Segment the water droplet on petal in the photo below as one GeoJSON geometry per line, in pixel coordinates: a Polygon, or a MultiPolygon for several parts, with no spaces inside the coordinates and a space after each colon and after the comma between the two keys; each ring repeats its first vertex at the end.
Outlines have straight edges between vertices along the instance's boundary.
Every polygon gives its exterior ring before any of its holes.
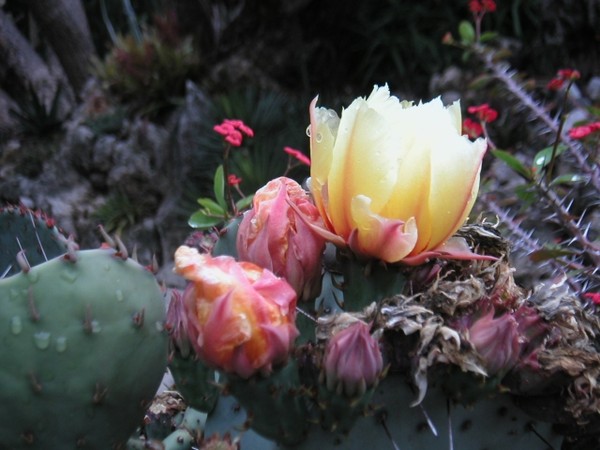
{"type": "Polygon", "coordinates": [[[306,127],[306,134],[309,138],[311,135],[311,125],[308,125],[307,129],[306,127]]]}
{"type": "Polygon", "coordinates": [[[316,137],[315,138],[316,142],[318,143],[322,142],[323,137],[321,133],[317,133],[316,137]]]}

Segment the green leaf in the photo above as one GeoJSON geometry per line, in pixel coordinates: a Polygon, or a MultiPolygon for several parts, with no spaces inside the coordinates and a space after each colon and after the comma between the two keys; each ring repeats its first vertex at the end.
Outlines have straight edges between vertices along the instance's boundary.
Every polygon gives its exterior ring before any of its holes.
{"type": "Polygon", "coordinates": [[[577,253],[570,250],[559,248],[545,248],[533,252],[529,255],[529,259],[533,262],[537,263],[552,259],[559,258],[565,256],[572,256],[577,253]]]}
{"type": "Polygon", "coordinates": [[[512,169],[528,181],[533,181],[533,175],[531,170],[515,157],[509,153],[503,150],[496,149],[491,151],[493,155],[502,161],[506,164],[512,169]]]}
{"type": "Polygon", "coordinates": [[[226,210],[220,205],[212,199],[208,198],[200,198],[196,201],[207,211],[208,215],[226,217],[226,210]]]}
{"type": "MultiPolygon", "coordinates": [[[[539,174],[543,168],[550,164],[552,158],[553,146],[545,148],[537,153],[533,159],[532,168],[531,168],[534,173],[539,174]]],[[[563,153],[567,148],[565,144],[559,144],[556,149],[555,153],[555,157],[556,157],[563,153]]]]}
{"type": "Polygon", "coordinates": [[[559,176],[555,178],[551,181],[550,186],[559,185],[561,184],[572,185],[587,181],[588,179],[586,176],[578,174],[565,174],[559,176]]]}
{"type": "Polygon", "coordinates": [[[251,205],[254,195],[244,197],[236,202],[236,208],[239,212],[247,208],[251,205]]]}
{"type": "Polygon", "coordinates": [[[530,183],[525,185],[515,186],[515,194],[523,203],[522,207],[528,207],[538,200],[539,196],[537,192],[530,183]]]}
{"type": "Polygon", "coordinates": [[[227,210],[227,204],[225,198],[225,183],[223,166],[220,164],[215,173],[214,180],[214,191],[217,202],[224,210],[227,210]]]}
{"type": "Polygon", "coordinates": [[[217,217],[206,214],[204,211],[198,211],[189,218],[188,223],[192,228],[205,229],[209,229],[216,226],[224,221],[224,217],[217,217]]]}
{"type": "Polygon", "coordinates": [[[488,42],[494,40],[498,35],[498,33],[496,32],[485,32],[481,34],[480,38],[480,42],[485,43],[483,42],[488,42]]]}
{"type": "Polygon", "coordinates": [[[469,45],[474,43],[475,39],[475,31],[472,24],[467,21],[461,21],[459,25],[458,32],[459,30],[459,35],[463,44],[469,45]]]}
{"type": "Polygon", "coordinates": [[[476,90],[481,89],[487,86],[490,82],[494,81],[494,77],[487,75],[481,75],[477,77],[474,80],[469,83],[469,89],[473,89],[476,90]]]}

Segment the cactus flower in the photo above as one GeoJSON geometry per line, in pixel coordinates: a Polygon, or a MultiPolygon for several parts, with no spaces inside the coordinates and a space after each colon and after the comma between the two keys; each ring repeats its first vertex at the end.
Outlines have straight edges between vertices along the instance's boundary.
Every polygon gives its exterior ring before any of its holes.
{"type": "Polygon", "coordinates": [[[278,276],[284,277],[295,290],[300,299],[310,299],[318,294],[321,275],[321,258],[325,245],[325,239],[316,233],[308,224],[323,226],[319,213],[307,194],[297,182],[284,176],[271,181],[257,191],[253,199],[253,208],[245,213],[239,227],[237,238],[237,248],[239,259],[254,263],[271,271],[278,276]]]}
{"type": "Polygon", "coordinates": [[[323,363],[326,385],[329,390],[342,392],[349,396],[362,395],[367,389],[376,383],[383,369],[383,361],[378,342],[369,332],[369,324],[359,321],[338,332],[331,338],[327,344],[323,363]]]}
{"type": "Polygon", "coordinates": [[[204,362],[221,370],[247,378],[258,372],[269,374],[273,366],[286,361],[298,332],[295,326],[296,294],[290,285],[283,279],[277,277],[269,271],[249,262],[238,262],[230,256],[213,257],[186,246],[180,246],[175,253],[175,271],[191,282],[184,292],[184,304],[189,321],[188,330],[192,344],[198,355],[204,362]]]}
{"type": "Polygon", "coordinates": [[[474,258],[465,242],[451,237],[465,221],[474,203],[478,189],[482,158],[487,146],[485,139],[470,140],[461,134],[461,113],[458,101],[445,108],[439,98],[423,104],[414,105],[409,102],[400,102],[386,86],[374,88],[368,98],[359,97],[338,117],[335,111],[316,106],[317,97],[310,106],[311,190],[327,229],[323,234],[338,245],[348,245],[355,253],[393,263],[400,261],[417,265],[432,256],[474,258]]]}

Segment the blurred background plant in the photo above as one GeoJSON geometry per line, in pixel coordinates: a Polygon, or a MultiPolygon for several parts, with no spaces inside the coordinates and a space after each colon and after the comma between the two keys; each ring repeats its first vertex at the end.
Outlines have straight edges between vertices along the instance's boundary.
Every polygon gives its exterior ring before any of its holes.
{"type": "MultiPolygon", "coordinates": [[[[481,21],[487,14],[496,11],[495,2],[474,0],[469,3],[474,22],[462,21],[458,29],[458,40],[448,33],[445,42],[463,50],[465,55],[480,72],[469,87],[479,98],[494,102],[498,111],[487,104],[469,107],[467,112],[474,113],[477,121],[473,131],[471,118],[464,119],[475,135],[486,135],[492,153],[497,160],[508,167],[512,174],[503,180],[492,167],[484,180],[485,194],[481,196],[481,208],[498,216],[500,228],[510,234],[517,254],[538,272],[534,284],[545,278],[557,280],[562,274],[570,287],[586,301],[600,289],[600,243],[600,228],[598,222],[598,207],[600,196],[600,163],[594,125],[598,115],[598,107],[583,98],[576,85],[582,74],[573,68],[561,68],[542,88],[537,87],[522,73],[512,68],[509,57],[512,53],[503,46],[500,34],[481,30],[481,21]],[[517,117],[524,118],[526,126],[520,126],[523,137],[505,136],[502,125],[514,122],[517,117]],[[510,186],[501,186],[504,180],[510,186]],[[498,117],[504,118],[494,124],[498,117]]],[[[520,274],[524,284],[530,284],[524,278],[533,272],[525,270],[520,274]]]]}

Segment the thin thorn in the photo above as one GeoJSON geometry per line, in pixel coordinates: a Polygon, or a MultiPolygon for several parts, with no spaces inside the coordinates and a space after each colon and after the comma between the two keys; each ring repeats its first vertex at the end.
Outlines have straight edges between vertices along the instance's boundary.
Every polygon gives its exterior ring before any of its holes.
{"type": "Polygon", "coordinates": [[[400,448],[396,443],[393,438],[387,426],[386,421],[387,413],[383,412],[378,417],[379,421],[383,428],[388,438],[392,444],[395,450],[400,450],[400,448]]]}
{"type": "Polygon", "coordinates": [[[128,251],[126,247],[122,241],[119,236],[115,236],[115,240],[117,245],[117,256],[121,257],[123,260],[127,260],[129,255],[128,251]]]}
{"type": "Polygon", "coordinates": [[[450,399],[447,399],[447,412],[448,420],[449,440],[449,450],[454,450],[453,435],[452,423],[451,416],[451,408],[450,399]]]}
{"type": "Polygon", "coordinates": [[[317,319],[305,311],[300,308],[301,307],[296,306],[296,311],[300,313],[306,317],[310,320],[316,323],[317,323],[317,319]]]}
{"type": "Polygon", "coordinates": [[[105,229],[102,225],[98,225],[98,229],[102,237],[106,244],[110,246],[111,248],[116,249],[116,245],[114,239],[107,233],[105,229]]]}
{"type": "Polygon", "coordinates": [[[5,270],[0,277],[0,279],[1,279],[5,278],[8,273],[9,273],[13,266],[11,263],[5,270]]]}
{"type": "Polygon", "coordinates": [[[419,405],[421,411],[426,419],[428,425],[431,431],[436,438],[438,436],[438,432],[431,419],[427,412],[421,403],[419,405]]]}

